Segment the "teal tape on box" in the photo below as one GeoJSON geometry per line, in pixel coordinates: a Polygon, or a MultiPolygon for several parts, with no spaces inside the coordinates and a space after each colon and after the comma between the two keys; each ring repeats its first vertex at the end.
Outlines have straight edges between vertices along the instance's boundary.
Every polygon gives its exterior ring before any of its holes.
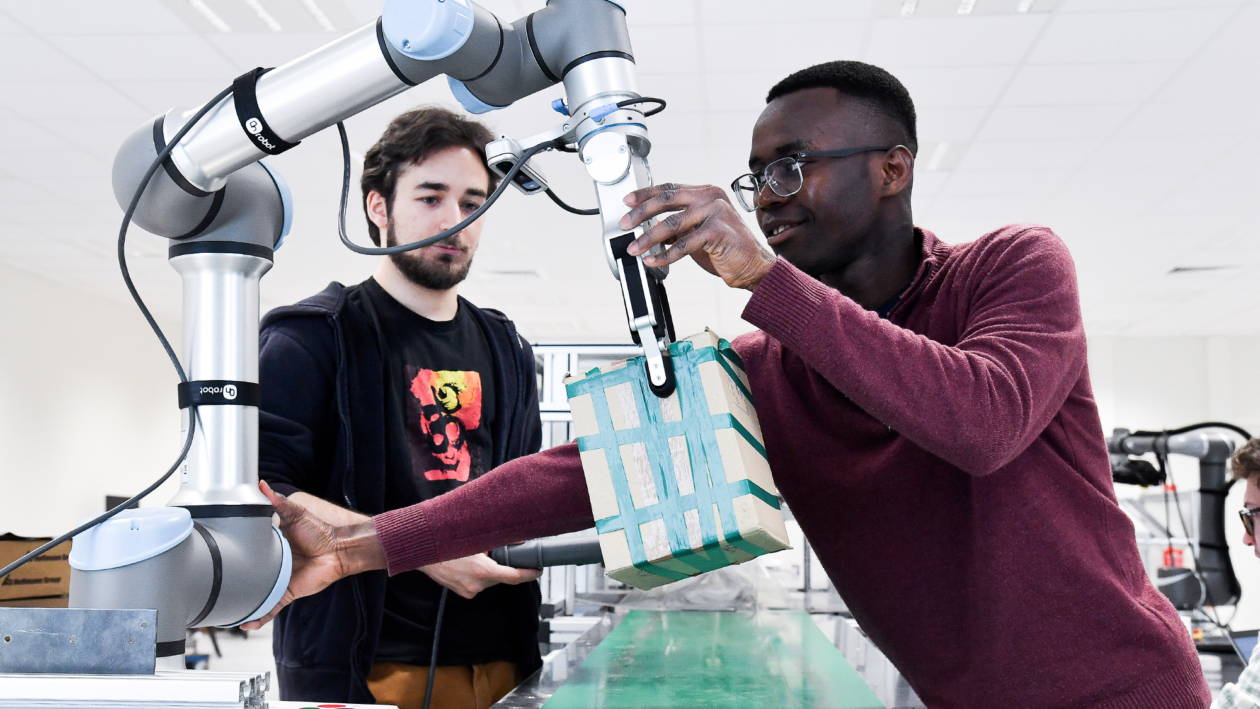
{"type": "Polygon", "coordinates": [[[640,589],[650,588],[788,548],[788,537],[768,463],[749,384],[740,359],[728,343],[709,330],[669,346],[677,381],[677,391],[666,399],[657,398],[649,389],[642,356],[580,374],[571,374],[564,380],[608,576],[640,589]]]}

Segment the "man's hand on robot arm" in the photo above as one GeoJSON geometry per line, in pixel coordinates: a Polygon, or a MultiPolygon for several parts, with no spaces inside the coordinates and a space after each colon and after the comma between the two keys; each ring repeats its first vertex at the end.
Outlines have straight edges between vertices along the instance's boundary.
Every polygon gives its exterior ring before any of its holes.
{"type": "Polygon", "coordinates": [[[620,227],[629,230],[648,220],[669,213],[629,246],[627,252],[635,256],[646,253],[658,244],[669,247],[663,253],[643,257],[644,265],[655,267],[672,264],[689,255],[704,269],[722,278],[729,287],[754,290],[775,263],[775,257],[750,230],[723,189],[713,186],[695,186],[667,183],[635,191],[626,197],[625,203],[633,208],[620,222],[620,227]]]}
{"type": "Polygon", "coordinates": [[[355,524],[335,526],[321,519],[302,505],[271,489],[266,482],[260,482],[259,487],[271,502],[281,521],[280,528],[292,548],[293,568],[288,588],[275,608],[261,619],[241,625],[246,630],[257,629],[269,622],[285,607],[296,599],[315,594],[342,578],[366,571],[386,568],[386,558],[371,519],[355,524]]]}
{"type": "Polygon", "coordinates": [[[512,568],[498,564],[485,554],[478,554],[421,567],[419,570],[425,573],[436,582],[464,598],[471,599],[484,589],[501,583],[515,585],[536,580],[541,576],[541,570],[512,568]]]}

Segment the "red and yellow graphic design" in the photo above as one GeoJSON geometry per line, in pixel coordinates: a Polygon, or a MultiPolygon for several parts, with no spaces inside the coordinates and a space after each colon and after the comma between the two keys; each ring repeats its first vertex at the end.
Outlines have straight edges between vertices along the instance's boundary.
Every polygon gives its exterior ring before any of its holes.
{"type": "Polygon", "coordinates": [[[473,371],[438,371],[408,367],[408,374],[415,373],[411,380],[407,411],[407,432],[412,455],[413,473],[431,481],[450,480],[465,482],[469,479],[473,463],[466,433],[481,426],[482,402],[482,387],[480,373],[473,371]]]}

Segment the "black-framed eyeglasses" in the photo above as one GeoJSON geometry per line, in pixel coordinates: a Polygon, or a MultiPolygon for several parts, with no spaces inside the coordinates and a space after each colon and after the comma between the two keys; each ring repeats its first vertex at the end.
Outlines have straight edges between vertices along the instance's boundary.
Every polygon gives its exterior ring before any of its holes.
{"type": "Polygon", "coordinates": [[[743,175],[737,178],[730,184],[737,200],[744,209],[750,212],[755,211],[757,201],[762,191],[768,186],[777,196],[786,197],[796,194],[803,187],[802,163],[825,157],[841,158],[868,152],[888,151],[898,146],[868,147],[796,153],[773,161],[760,171],[743,175]]]}
{"type": "Polygon", "coordinates": [[[1260,515],[1260,508],[1254,509],[1248,509],[1244,508],[1239,510],[1239,514],[1247,534],[1254,537],[1255,535],[1255,519],[1256,515],[1260,515]]]}

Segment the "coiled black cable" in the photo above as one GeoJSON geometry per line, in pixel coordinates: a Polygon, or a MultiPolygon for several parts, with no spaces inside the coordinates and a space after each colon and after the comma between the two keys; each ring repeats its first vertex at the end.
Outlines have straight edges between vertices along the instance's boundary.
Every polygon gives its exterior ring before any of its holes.
{"type": "Polygon", "coordinates": [[[580,209],[567,204],[549,188],[545,192],[554,203],[566,211],[577,215],[588,216],[599,215],[601,211],[597,208],[593,209],[580,209]]]}

